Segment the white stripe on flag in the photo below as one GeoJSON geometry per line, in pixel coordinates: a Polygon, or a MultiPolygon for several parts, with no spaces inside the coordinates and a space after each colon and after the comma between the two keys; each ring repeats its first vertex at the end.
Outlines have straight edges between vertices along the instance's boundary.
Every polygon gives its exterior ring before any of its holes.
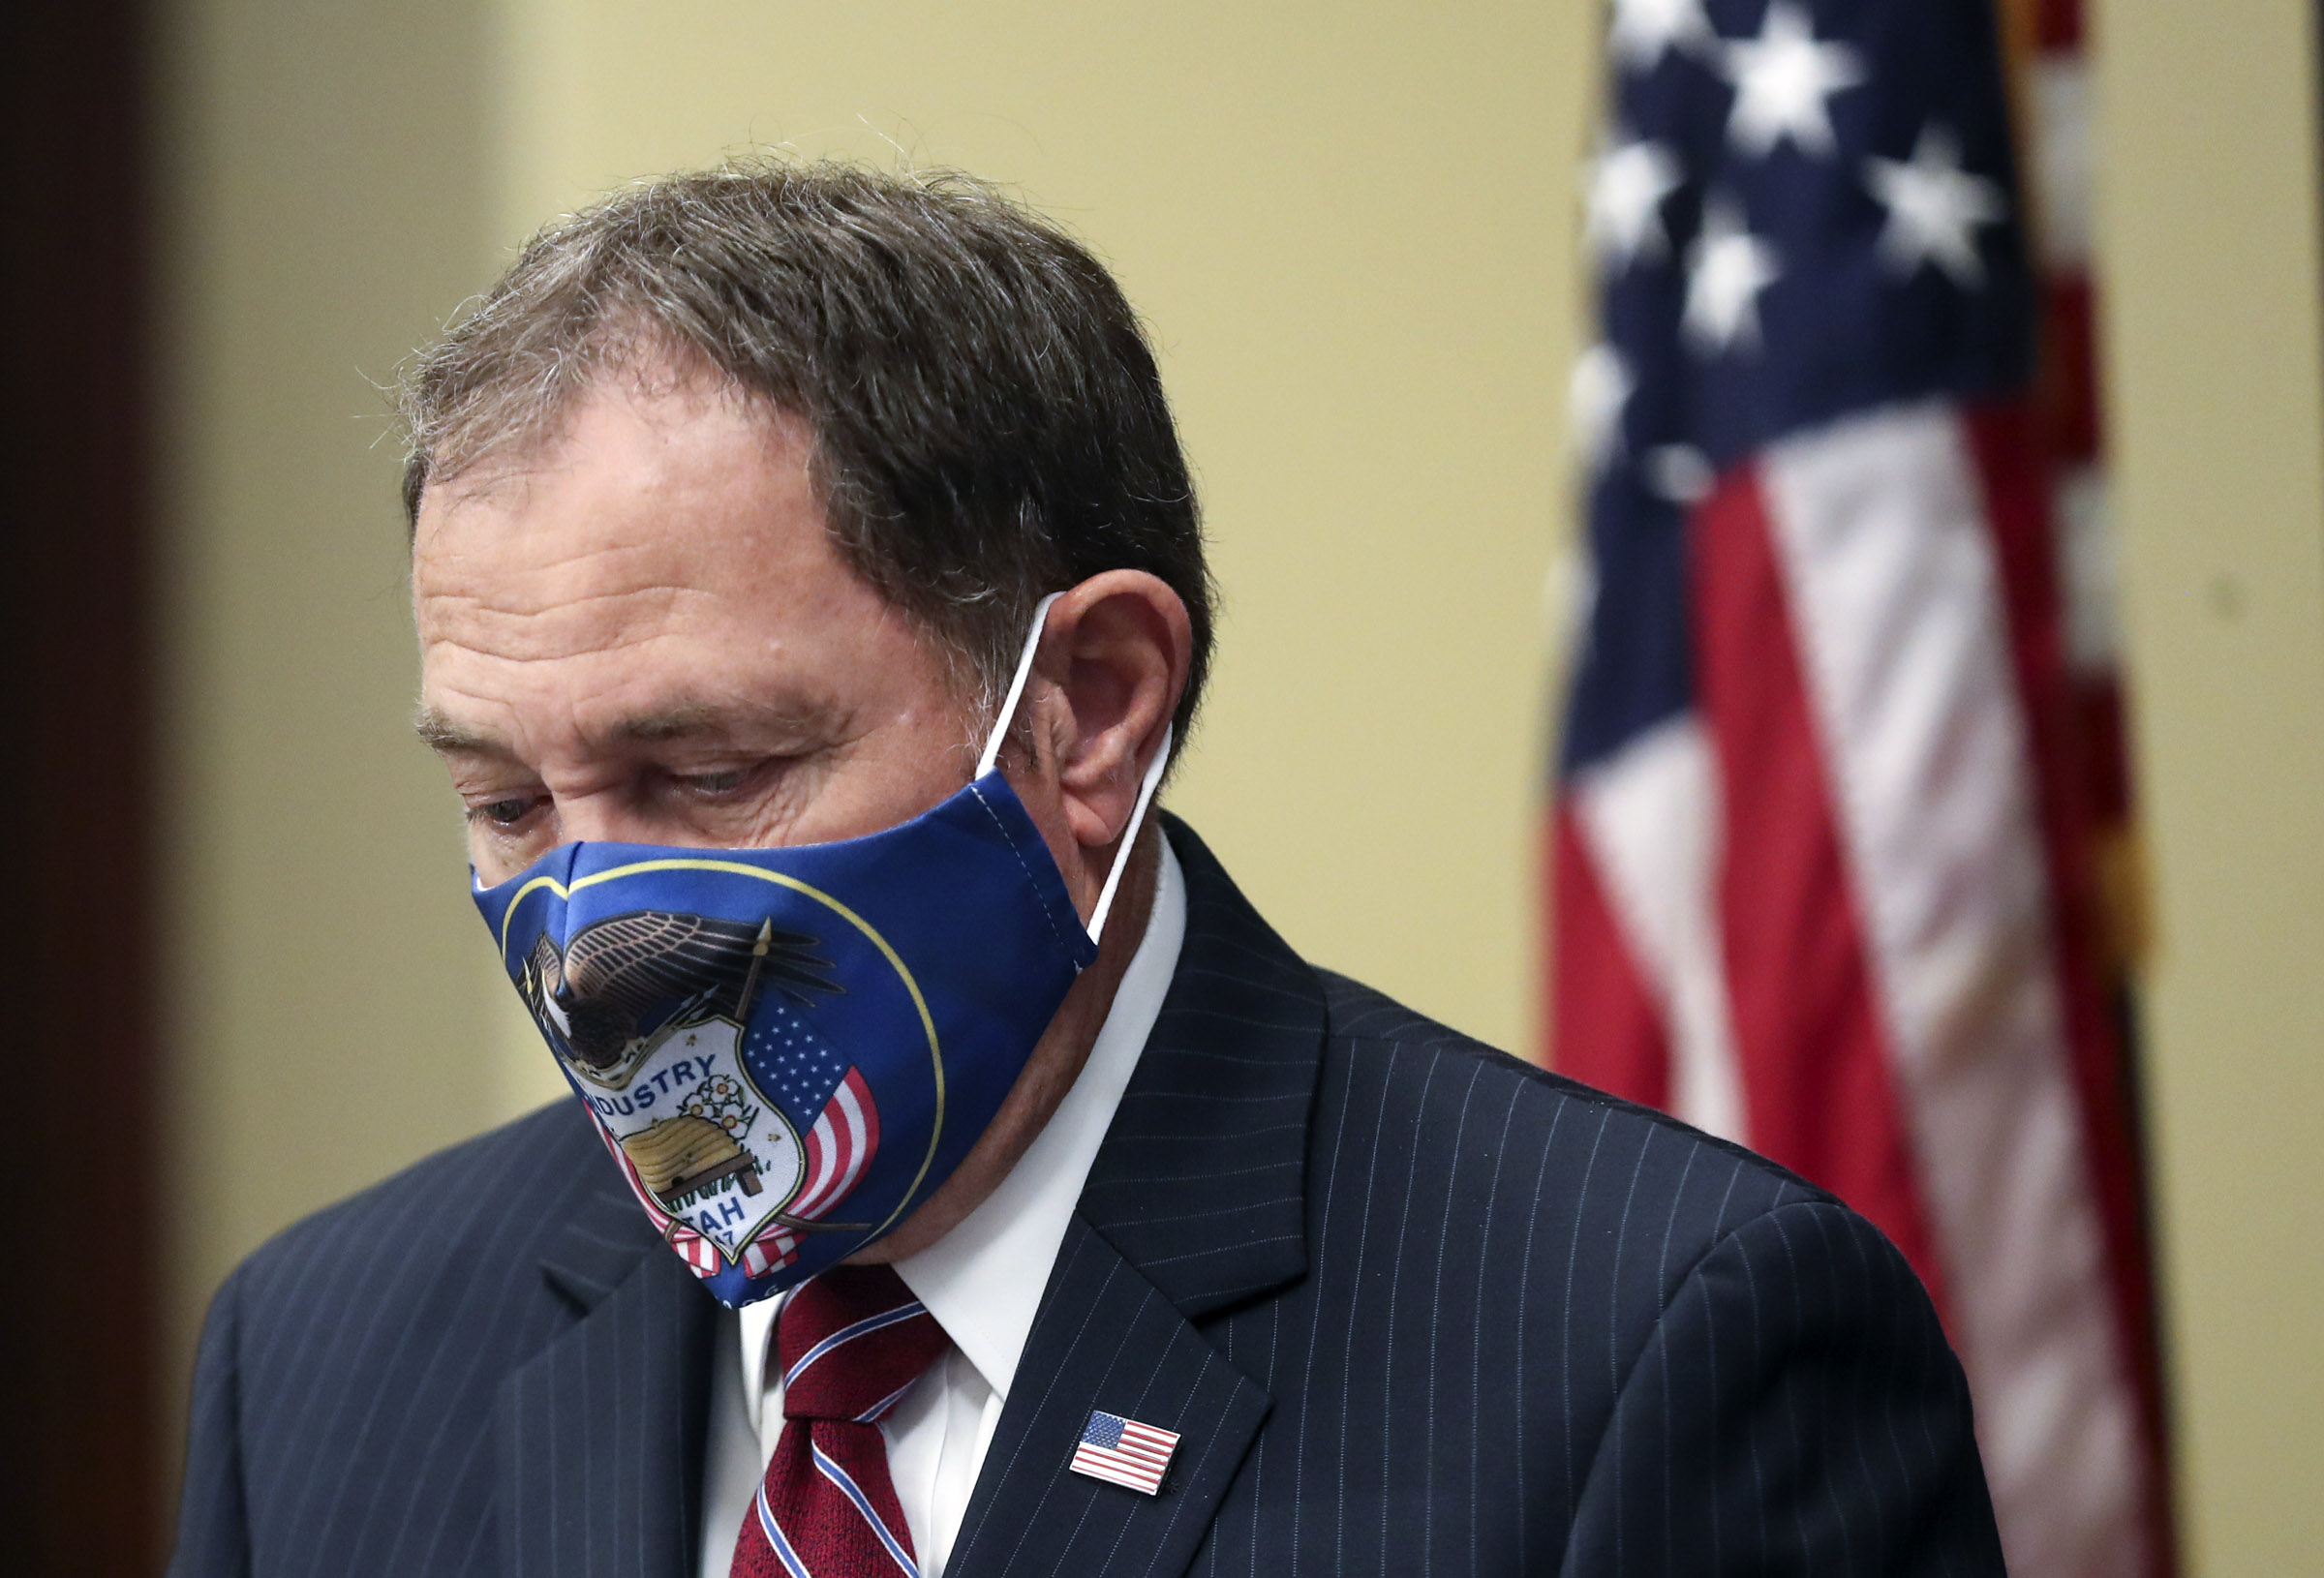
{"type": "Polygon", "coordinates": [[[1700,724],[1691,713],[1641,734],[1613,757],[1578,775],[1572,788],[1577,821],[1644,986],[1661,1000],[1672,1056],[1671,1112],[1708,1133],[1749,1143],[1719,935],[1714,887],[1720,816],[1715,758],[1700,724]]]}
{"type": "Polygon", "coordinates": [[[841,1161],[841,1153],[834,1128],[829,1104],[811,1127],[808,1150],[814,1163],[814,1172],[801,1192],[794,1215],[812,1216],[818,1214],[835,1183],[841,1161]]]}
{"type": "Polygon", "coordinates": [[[2060,1000],[2033,768],[1981,480],[1953,409],[1934,402],[1858,418],[1772,446],[1762,461],[1766,500],[1867,938],[1879,1010],[1896,1059],[1895,1082],[1949,1287],[1953,1331],[1976,1401],[1978,1432],[2011,1568],[2036,1574],[2143,1572],[2136,1510],[2144,1496],[2131,1393],[2103,1268],[2102,1242],[2060,1000]]]}
{"type": "Polygon", "coordinates": [[[844,1118],[846,1139],[841,1153],[844,1162],[838,1193],[842,1195],[851,1188],[869,1157],[868,1127],[862,1107],[857,1098],[851,1071],[850,1078],[842,1080],[832,1098],[844,1118]]]}
{"type": "Polygon", "coordinates": [[[1081,1473],[1150,1495],[1159,1488],[1161,1470],[1108,1449],[1085,1443],[1077,1449],[1071,1467],[1081,1473]]]}

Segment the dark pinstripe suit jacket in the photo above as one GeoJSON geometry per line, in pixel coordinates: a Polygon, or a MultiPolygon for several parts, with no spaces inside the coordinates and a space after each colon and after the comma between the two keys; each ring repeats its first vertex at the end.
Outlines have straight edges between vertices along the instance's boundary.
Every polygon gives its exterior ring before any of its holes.
{"type": "MultiPolygon", "coordinates": [[[[1750,1154],[1509,1059],[1299,959],[1248,906],[1198,839],[1171,825],[1188,880],[1189,930],[1170,995],[1072,1221],[948,1569],[957,1578],[1005,1574],[1993,1573],[2002,1566],[1962,1377],[1915,1277],[1876,1230],[1823,1194],[1750,1154]],[[1080,1427],[1099,1408],[1183,1434],[1164,1491],[1151,1499],[1065,1471],[1080,1427]]],[[[290,1229],[240,1266],[214,1302],[199,1360],[176,1573],[683,1575],[695,1548],[715,1306],[647,1227],[575,1107],[566,1103],[439,1156],[290,1229]]]]}

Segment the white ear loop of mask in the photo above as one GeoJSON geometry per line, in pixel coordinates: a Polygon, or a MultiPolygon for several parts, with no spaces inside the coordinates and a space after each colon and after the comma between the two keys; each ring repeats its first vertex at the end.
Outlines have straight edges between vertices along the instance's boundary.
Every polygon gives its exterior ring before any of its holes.
{"type": "MultiPolygon", "coordinates": [[[[1124,831],[1115,859],[1086,927],[1093,942],[1101,940],[1102,931],[1145,815],[1167,766],[1174,738],[1174,725],[1167,725],[1144,776],[1131,817],[1124,831]]],[[[1062,592],[1045,595],[1036,608],[1023,652],[998,717],[976,768],[977,779],[993,771],[1029,675],[1045,630],[1047,613],[1062,592]]]]}

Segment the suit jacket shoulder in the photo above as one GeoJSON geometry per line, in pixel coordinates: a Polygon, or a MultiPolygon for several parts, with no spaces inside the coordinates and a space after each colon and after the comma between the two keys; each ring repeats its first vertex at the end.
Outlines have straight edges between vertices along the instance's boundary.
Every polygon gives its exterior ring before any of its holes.
{"type": "MultiPolygon", "coordinates": [[[[1518,1164],[1534,1157],[1569,1123],[1588,1124],[1597,1142],[1619,1156],[1659,1146],[1682,1158],[1681,1171],[1691,1174],[1697,1164],[1733,1180],[1733,1190],[1711,1219],[1716,1228],[1729,1228],[1750,1214],[1802,1199],[1838,1205],[1837,1198],[1744,1146],[1710,1136],[1663,1111],[1631,1103],[1514,1056],[1424,1017],[1373,988],[1330,970],[1316,969],[1327,1014],[1327,1060],[1399,1061],[1421,1054],[1436,1072],[1478,1086],[1477,1098],[1507,1109],[1511,1127],[1504,1149],[1518,1164]]],[[[1406,1114],[1421,1125],[1442,1121],[1441,1105],[1419,1100],[1406,1114]]],[[[1438,1142],[1459,1143],[1458,1114],[1453,1137],[1437,1137],[1438,1142]]],[[[1423,1079],[1423,1093],[1439,1081],[1423,1079]]]]}
{"type": "Polygon", "coordinates": [[[290,1228],[246,1259],[215,1297],[199,1359],[174,1574],[511,1571],[512,1532],[582,1505],[584,1471],[549,1461],[584,1450],[581,1437],[540,1418],[561,1391],[568,1422],[590,1413],[590,1385],[627,1391],[610,1457],[660,1458],[613,1502],[621,1515],[571,1518],[537,1546],[537,1564],[583,1570],[574,1551],[601,1541],[622,1559],[677,1550],[691,1536],[690,1485],[698,1481],[712,1304],[653,1234],[577,1106],[564,1102],[434,1156],[290,1228]]]}
{"type": "Polygon", "coordinates": [[[1169,823],[1187,878],[1190,925],[1177,977],[1090,1176],[1020,1370],[1040,1384],[1011,1395],[947,1578],[1041,1571],[1231,1574],[1862,1572],[1999,1572],[2000,1562],[1961,1376],[1918,1281],[1878,1232],[1827,1195],[1750,1152],[1519,1062],[1299,958],[1250,908],[1189,829],[1169,823]],[[1164,1494],[1149,1501],[1065,1472],[1075,1438],[1093,1410],[1134,1417],[1181,1435],[1164,1494]]]}
{"type": "Polygon", "coordinates": [[[282,1230],[251,1255],[234,1274],[239,1294],[288,1317],[319,1300],[352,1297],[374,1308],[425,1307],[447,1278],[473,1277],[480,1265],[525,1258],[561,1228],[573,1201],[601,1191],[611,1176],[593,1164],[604,1154],[580,1110],[560,1102],[437,1152],[282,1230]]]}
{"type": "MultiPolygon", "coordinates": [[[[1324,1255],[1349,1263],[1347,1298],[1363,1303],[1359,1263],[1390,1221],[1395,1278],[1416,1242],[1425,1258],[1426,1339],[1358,1314],[1346,1366],[1430,1401],[1434,1431],[1477,1436],[1470,1466],[1423,1451],[1404,1471],[1452,1482],[1499,1513],[1461,1531],[1454,1555],[1500,1524],[1508,1552],[1524,1569],[1614,1572],[2002,1570],[1964,1381],[1919,1281],[1880,1232],[1827,1193],[1746,1149],[1494,1051],[1346,979],[1321,972],[1329,1028],[1310,1176],[1335,1177],[1360,1165],[1364,1208],[1317,1213],[1324,1255]],[[1424,1381],[1395,1376],[1397,1343],[1424,1355],[1424,1381]],[[1478,1381],[1459,1397],[1463,1362],[1478,1381]]],[[[1385,1487],[1399,1481],[1393,1441],[1368,1466],[1385,1487]]]]}

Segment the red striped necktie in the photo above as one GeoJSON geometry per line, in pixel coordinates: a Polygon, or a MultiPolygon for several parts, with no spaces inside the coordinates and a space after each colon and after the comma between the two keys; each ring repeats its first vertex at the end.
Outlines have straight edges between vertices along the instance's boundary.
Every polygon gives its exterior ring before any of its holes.
{"type": "Polygon", "coordinates": [[[948,1345],[943,1331],[891,1267],[841,1265],[799,1287],[777,1319],[775,1347],[783,1371],[784,1426],[752,1507],[744,1520],[731,1568],[734,1578],[890,1578],[918,1575],[912,1541],[896,1495],[877,1421],[948,1345]]]}

